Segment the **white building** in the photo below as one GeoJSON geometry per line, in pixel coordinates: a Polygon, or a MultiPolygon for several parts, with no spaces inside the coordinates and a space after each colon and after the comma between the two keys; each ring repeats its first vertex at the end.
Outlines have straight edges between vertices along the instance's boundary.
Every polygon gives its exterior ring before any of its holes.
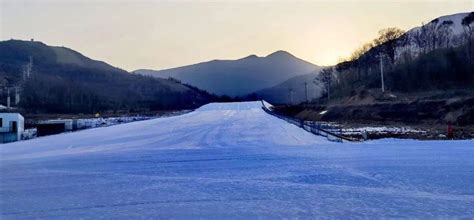
{"type": "Polygon", "coordinates": [[[0,143],[6,143],[21,140],[24,129],[24,118],[21,114],[17,113],[0,113],[0,143]]]}

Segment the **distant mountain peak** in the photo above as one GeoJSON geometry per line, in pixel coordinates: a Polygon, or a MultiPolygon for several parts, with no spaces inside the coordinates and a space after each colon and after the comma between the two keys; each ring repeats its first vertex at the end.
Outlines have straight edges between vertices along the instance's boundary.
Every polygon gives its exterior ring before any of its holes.
{"type": "Polygon", "coordinates": [[[191,85],[217,95],[240,96],[244,96],[256,91],[276,85],[295,76],[306,74],[319,68],[317,66],[298,58],[285,51],[277,51],[267,56],[262,57],[251,55],[235,60],[226,60],[206,62],[180,67],[158,71],[148,70],[138,70],[134,73],[145,75],[150,75],[161,78],[167,78],[171,77],[179,80],[184,83],[191,85]]]}
{"type": "Polygon", "coordinates": [[[257,55],[253,54],[248,56],[247,56],[243,58],[241,58],[241,60],[248,59],[252,59],[259,58],[257,55]]]}
{"type": "Polygon", "coordinates": [[[267,58],[272,57],[295,57],[295,56],[288,52],[283,50],[279,50],[277,51],[276,51],[266,56],[267,58]]]}

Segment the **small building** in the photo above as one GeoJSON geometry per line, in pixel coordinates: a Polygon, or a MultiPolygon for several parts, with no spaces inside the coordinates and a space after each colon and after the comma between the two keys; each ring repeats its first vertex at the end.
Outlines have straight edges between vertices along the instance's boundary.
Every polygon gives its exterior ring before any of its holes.
{"type": "Polygon", "coordinates": [[[73,129],[73,120],[71,119],[55,119],[51,120],[48,120],[40,121],[35,124],[35,126],[37,130],[37,136],[43,136],[57,134],[65,132],[72,131],[73,129]]]}
{"type": "Polygon", "coordinates": [[[17,113],[0,113],[0,143],[5,143],[17,141],[21,140],[24,129],[24,118],[21,114],[17,113]]]}

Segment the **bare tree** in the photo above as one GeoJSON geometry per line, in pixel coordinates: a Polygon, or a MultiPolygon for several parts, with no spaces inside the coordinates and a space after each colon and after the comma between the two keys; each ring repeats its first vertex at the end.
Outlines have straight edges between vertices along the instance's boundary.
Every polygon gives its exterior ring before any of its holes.
{"type": "Polygon", "coordinates": [[[395,59],[395,52],[397,47],[402,45],[399,44],[402,42],[400,38],[404,36],[406,32],[396,27],[389,27],[391,28],[386,28],[379,31],[379,37],[374,40],[374,44],[381,47],[385,54],[389,57],[392,64],[394,63],[395,59]]]}
{"type": "Polygon", "coordinates": [[[464,35],[467,41],[468,45],[468,52],[470,61],[472,62],[472,53],[473,47],[472,49],[474,38],[474,12],[470,12],[469,15],[464,18],[463,17],[462,23],[464,30],[464,35]]]}
{"type": "Polygon", "coordinates": [[[435,50],[437,45],[438,45],[438,38],[439,38],[437,29],[439,21],[439,19],[434,19],[429,23],[425,25],[427,37],[428,44],[430,51],[431,51],[435,50]]]}
{"type": "Polygon", "coordinates": [[[355,50],[351,55],[349,59],[350,61],[354,62],[355,65],[357,69],[357,80],[360,81],[361,79],[361,74],[362,70],[367,64],[367,59],[364,59],[364,57],[369,50],[373,48],[374,44],[371,42],[363,44],[361,47],[360,47],[355,50]]]}
{"type": "Polygon", "coordinates": [[[412,34],[411,38],[420,50],[421,53],[426,53],[426,49],[428,45],[428,39],[427,41],[428,35],[427,27],[422,23],[421,27],[412,34]]]}
{"type": "Polygon", "coordinates": [[[453,21],[449,20],[445,20],[437,27],[439,35],[439,38],[438,45],[441,46],[445,45],[445,48],[448,48],[450,45],[452,35],[452,31],[453,21]]]}
{"type": "Polygon", "coordinates": [[[355,50],[351,55],[349,59],[351,61],[357,60],[358,59],[367,52],[374,46],[372,41],[364,44],[355,50]]]}
{"type": "Polygon", "coordinates": [[[320,71],[320,75],[319,73],[318,79],[323,83],[325,87],[327,92],[327,97],[329,101],[330,97],[330,87],[333,80],[333,68],[331,67],[327,67],[320,71]]]}

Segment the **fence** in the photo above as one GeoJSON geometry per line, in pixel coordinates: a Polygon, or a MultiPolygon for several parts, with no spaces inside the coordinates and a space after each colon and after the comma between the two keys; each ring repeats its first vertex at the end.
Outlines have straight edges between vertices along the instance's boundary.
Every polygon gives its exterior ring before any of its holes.
{"type": "Polygon", "coordinates": [[[320,136],[326,137],[328,140],[336,142],[351,141],[359,141],[361,140],[346,137],[342,136],[342,129],[340,126],[327,123],[321,123],[313,121],[306,121],[299,119],[292,118],[280,115],[269,109],[262,99],[262,109],[267,113],[271,115],[286,121],[297,126],[302,128],[307,131],[320,136]]]}

